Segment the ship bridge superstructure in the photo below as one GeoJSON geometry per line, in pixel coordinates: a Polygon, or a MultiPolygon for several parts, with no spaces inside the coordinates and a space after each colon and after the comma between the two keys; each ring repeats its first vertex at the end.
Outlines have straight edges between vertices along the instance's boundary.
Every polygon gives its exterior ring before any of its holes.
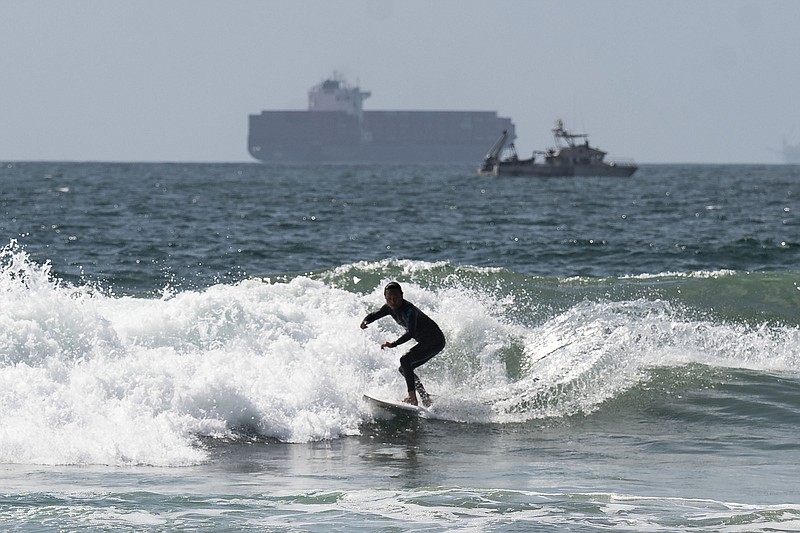
{"type": "Polygon", "coordinates": [[[360,90],[359,86],[351,86],[338,76],[334,76],[311,88],[309,92],[308,111],[341,111],[359,118],[363,118],[363,101],[371,96],[370,92],[360,90]]]}

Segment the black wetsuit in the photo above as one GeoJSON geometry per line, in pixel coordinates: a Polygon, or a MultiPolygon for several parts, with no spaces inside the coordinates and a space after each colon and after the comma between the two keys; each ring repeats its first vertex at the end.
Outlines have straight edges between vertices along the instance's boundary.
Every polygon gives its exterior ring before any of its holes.
{"type": "Polygon", "coordinates": [[[400,366],[399,370],[406,380],[408,391],[416,390],[424,402],[428,399],[428,395],[418,377],[413,370],[428,361],[442,350],[445,345],[445,338],[439,326],[429,317],[408,301],[403,300],[399,309],[395,312],[386,304],[378,310],[367,315],[364,320],[368,324],[385,316],[389,315],[400,325],[407,330],[402,336],[392,343],[392,347],[402,344],[413,338],[418,343],[400,358],[400,366]]]}

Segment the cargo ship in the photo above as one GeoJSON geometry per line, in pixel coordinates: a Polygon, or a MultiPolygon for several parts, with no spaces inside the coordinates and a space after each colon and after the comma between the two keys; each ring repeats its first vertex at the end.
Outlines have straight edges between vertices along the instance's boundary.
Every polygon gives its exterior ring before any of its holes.
{"type": "Polygon", "coordinates": [[[326,162],[343,163],[473,163],[481,158],[486,148],[496,137],[498,131],[506,131],[513,142],[515,128],[510,118],[499,117],[497,111],[446,111],[400,110],[372,111],[363,109],[363,102],[372,94],[346,83],[340,76],[334,76],[311,88],[308,94],[308,110],[265,111],[249,116],[248,149],[253,158],[263,162],[276,163],[326,162]]]}

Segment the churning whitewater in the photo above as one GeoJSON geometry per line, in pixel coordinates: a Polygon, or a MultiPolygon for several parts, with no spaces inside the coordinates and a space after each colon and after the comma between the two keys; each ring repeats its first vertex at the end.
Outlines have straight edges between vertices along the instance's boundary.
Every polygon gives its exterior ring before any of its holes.
{"type": "Polygon", "coordinates": [[[6,303],[0,313],[0,427],[0,461],[10,463],[180,466],[201,463],[209,458],[203,439],[263,438],[298,443],[356,435],[373,414],[360,398],[365,391],[388,398],[399,398],[405,389],[397,370],[397,351],[379,350],[380,341],[397,336],[397,327],[386,323],[362,332],[357,326],[361,316],[380,302],[383,279],[376,285],[361,281],[383,271],[402,270],[432,279],[424,285],[406,283],[408,297],[427,309],[449,338],[447,350],[423,368],[437,399],[433,412],[440,419],[476,424],[507,424],[592,413],[609,403],[636,394],[672,394],[679,387],[712,387],[722,382],[721,372],[751,371],[797,378],[800,335],[796,327],[718,323],[693,315],[677,302],[644,299],[583,301],[567,306],[557,300],[549,303],[564,308],[549,318],[546,311],[529,308],[529,294],[555,282],[506,272],[409,261],[358,264],[282,280],[257,278],[147,298],[116,296],[88,286],[73,286],[55,279],[48,265],[35,265],[20,246],[12,242],[3,249],[1,287],[6,303]]]}

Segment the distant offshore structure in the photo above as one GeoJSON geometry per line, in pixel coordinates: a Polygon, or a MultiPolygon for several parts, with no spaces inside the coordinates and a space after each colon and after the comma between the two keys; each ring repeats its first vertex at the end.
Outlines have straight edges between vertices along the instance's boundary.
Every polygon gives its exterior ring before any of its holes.
{"type": "Polygon", "coordinates": [[[782,152],[784,160],[788,164],[800,164],[800,145],[788,145],[784,139],[782,148],[782,152]]]}
{"type": "Polygon", "coordinates": [[[511,141],[515,138],[515,127],[510,118],[497,117],[497,111],[425,111],[421,110],[369,111],[363,110],[363,101],[372,94],[349,85],[338,74],[309,89],[307,110],[265,111],[249,116],[248,149],[253,158],[263,162],[292,163],[300,162],[439,163],[474,162],[480,159],[488,145],[494,141],[498,131],[507,131],[511,141]]]}

